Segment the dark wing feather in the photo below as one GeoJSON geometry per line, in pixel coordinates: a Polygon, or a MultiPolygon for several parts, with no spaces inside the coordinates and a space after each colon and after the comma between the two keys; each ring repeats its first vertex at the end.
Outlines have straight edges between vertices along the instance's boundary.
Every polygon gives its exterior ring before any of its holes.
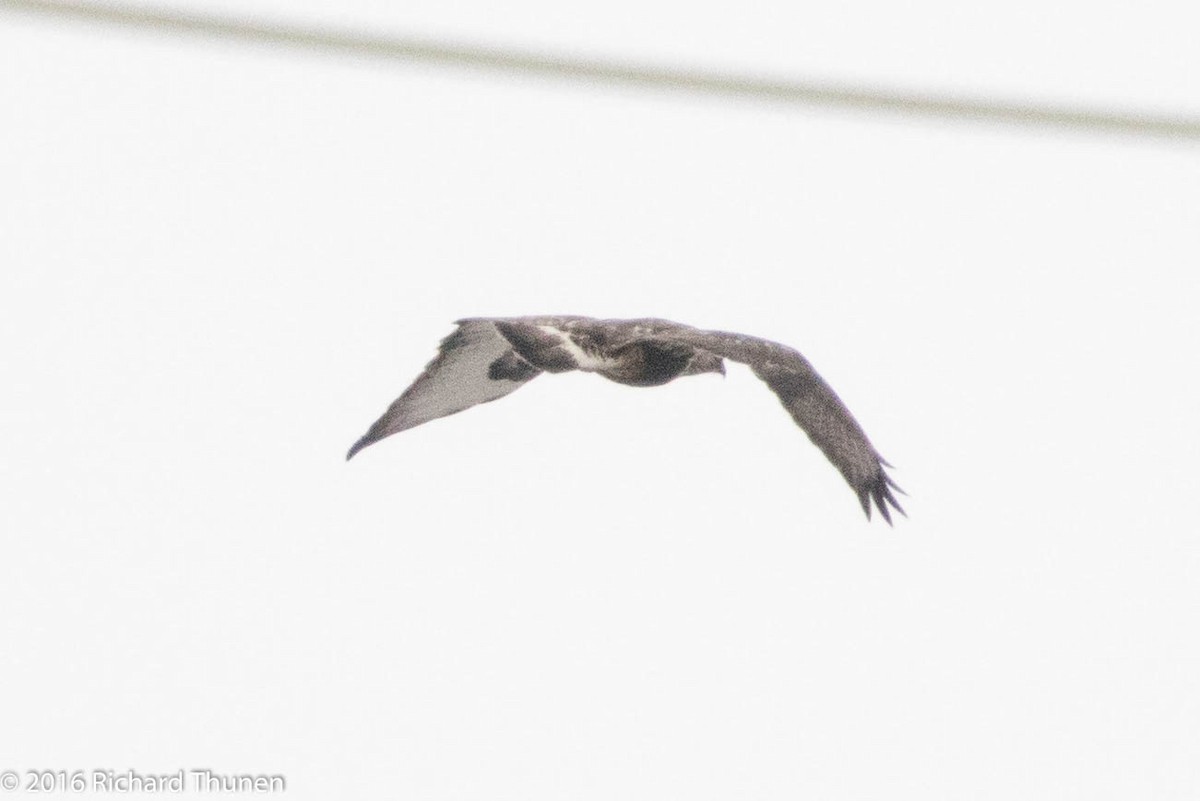
{"type": "Polygon", "coordinates": [[[774,392],[799,426],[842,474],[858,497],[869,520],[873,503],[887,522],[891,524],[890,508],[905,514],[892,491],[903,492],[886,472],[887,463],[872,446],[862,429],[841,400],[804,357],[792,348],[755,337],[716,331],[704,331],[681,326],[667,335],[731,360],[747,364],[774,392]]]}
{"type": "Polygon", "coordinates": [[[424,371],[352,447],[347,454],[348,460],[363,448],[388,436],[438,418],[453,414],[482,403],[493,401],[513,392],[541,373],[520,358],[489,319],[458,320],[458,328],[440,343],[438,355],[427,365],[424,371]]]}

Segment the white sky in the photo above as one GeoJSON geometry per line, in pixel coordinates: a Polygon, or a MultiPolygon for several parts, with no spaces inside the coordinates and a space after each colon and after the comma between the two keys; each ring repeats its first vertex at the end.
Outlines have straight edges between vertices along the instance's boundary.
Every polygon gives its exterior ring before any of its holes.
{"type": "MultiPolygon", "coordinates": [[[[7,380],[1,401],[0,768],[285,773],[289,798],[665,799],[1194,799],[1200,791],[1200,548],[1196,512],[1200,168],[1195,144],[911,121],[454,72],[118,31],[0,12],[0,360],[7,380]],[[544,313],[659,316],[781,340],[802,350],[848,403],[911,496],[896,529],[864,522],[853,494],[748,370],[637,391],[583,375],[545,377],[508,399],[401,434],[344,463],[345,450],[419,371],[458,316],[544,313]]],[[[1200,113],[1196,12],[1186,3],[842,4],[518,3],[229,3],[207,7],[416,34],[902,87],[1200,113]]]]}

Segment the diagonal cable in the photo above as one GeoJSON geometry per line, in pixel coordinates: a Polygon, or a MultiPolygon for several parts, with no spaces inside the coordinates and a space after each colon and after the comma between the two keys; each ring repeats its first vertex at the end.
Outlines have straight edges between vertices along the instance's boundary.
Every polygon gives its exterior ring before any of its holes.
{"type": "Polygon", "coordinates": [[[793,105],[818,106],[887,112],[900,115],[1194,140],[1200,140],[1200,117],[1066,106],[1032,102],[1010,102],[924,93],[890,91],[827,83],[767,79],[746,75],[655,66],[611,60],[579,58],[503,48],[382,35],[277,22],[262,22],[186,11],[83,2],[39,0],[0,0],[0,8],[130,27],[384,59],[544,77],[594,84],[622,85],[735,98],[758,99],[793,105]]]}

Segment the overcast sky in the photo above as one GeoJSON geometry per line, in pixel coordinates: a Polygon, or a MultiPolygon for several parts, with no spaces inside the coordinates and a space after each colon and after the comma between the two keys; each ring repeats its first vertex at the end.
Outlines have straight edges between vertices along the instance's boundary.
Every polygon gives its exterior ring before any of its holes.
{"type": "MultiPolygon", "coordinates": [[[[290,798],[539,799],[1195,799],[1200,791],[1200,536],[1197,532],[1200,156],[1194,143],[892,118],[406,66],[46,20],[0,9],[0,358],[6,380],[1,396],[0,771],[38,769],[285,774],[290,798]],[[866,523],[853,495],[761,383],[741,367],[642,391],[581,374],[544,377],[507,399],[394,436],[345,464],[344,451],[421,369],[459,316],[548,313],[659,317],[777,339],[801,350],[847,402],[908,493],[908,520],[866,523]]],[[[847,3],[843,4],[517,3],[226,2],[202,7],[389,32],[889,87],[1199,114],[1197,16],[1191,3],[847,3]]]]}

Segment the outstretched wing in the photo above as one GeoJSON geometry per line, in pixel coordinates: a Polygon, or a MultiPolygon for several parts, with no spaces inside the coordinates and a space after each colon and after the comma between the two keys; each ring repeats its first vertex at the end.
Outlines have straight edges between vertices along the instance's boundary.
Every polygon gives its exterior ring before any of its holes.
{"type": "Polygon", "coordinates": [[[457,321],[458,328],[440,343],[438,355],[427,365],[424,371],[350,449],[346,458],[350,459],[360,450],[390,435],[507,395],[538,375],[540,371],[518,356],[490,319],[472,319],[457,321]]]}
{"type": "Polygon", "coordinates": [[[799,426],[837,468],[857,495],[869,520],[873,502],[886,521],[891,524],[890,507],[904,514],[892,491],[902,492],[884,469],[890,466],[876,451],[857,422],[841,400],[804,357],[792,348],[762,339],[733,333],[700,330],[681,325],[667,335],[722,357],[749,365],[757,376],[771,388],[799,426]]]}

